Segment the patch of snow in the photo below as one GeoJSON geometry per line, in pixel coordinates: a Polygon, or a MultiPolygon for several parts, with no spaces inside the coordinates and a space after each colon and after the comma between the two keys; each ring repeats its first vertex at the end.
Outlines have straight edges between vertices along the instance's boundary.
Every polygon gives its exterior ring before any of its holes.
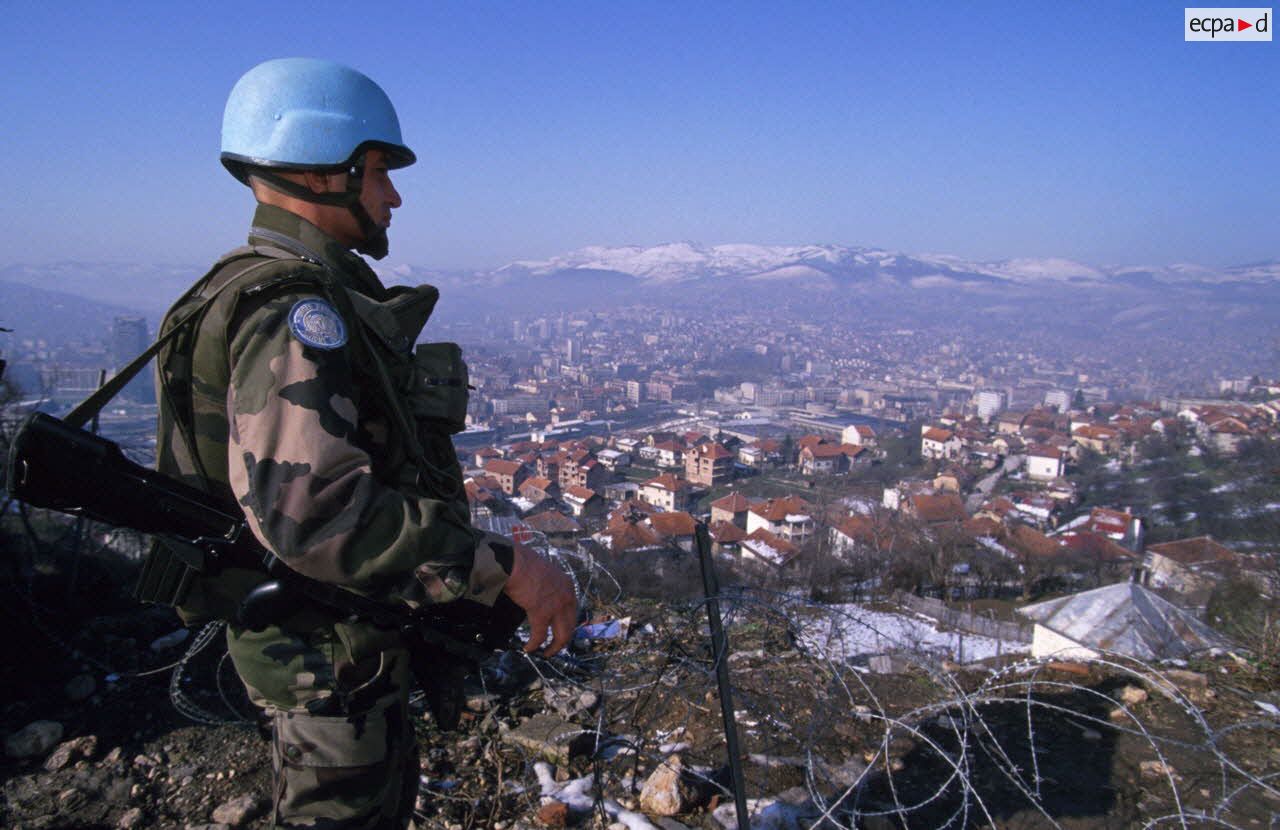
{"type": "Polygon", "coordinates": [[[970,633],[938,631],[936,622],[926,617],[870,610],[858,604],[828,605],[829,613],[815,619],[801,631],[799,639],[805,647],[833,660],[848,660],[856,657],[893,652],[922,652],[962,662],[969,662],[1012,652],[1029,652],[1031,644],[1004,642],[970,633]]]}
{"type": "MultiPolygon", "coordinates": [[[[571,780],[561,784],[555,780],[553,767],[546,762],[540,761],[534,764],[534,770],[538,780],[541,794],[544,799],[554,799],[565,804],[574,812],[587,813],[594,809],[596,802],[592,786],[593,780],[591,776],[571,780]]],[[[631,830],[661,830],[642,814],[627,810],[611,799],[603,799],[602,805],[606,813],[613,819],[624,824],[631,830]]]]}
{"type": "Polygon", "coordinates": [[[1007,548],[999,543],[994,537],[986,536],[977,537],[977,541],[985,547],[1001,555],[1011,559],[1017,559],[1016,555],[1007,548]]]}

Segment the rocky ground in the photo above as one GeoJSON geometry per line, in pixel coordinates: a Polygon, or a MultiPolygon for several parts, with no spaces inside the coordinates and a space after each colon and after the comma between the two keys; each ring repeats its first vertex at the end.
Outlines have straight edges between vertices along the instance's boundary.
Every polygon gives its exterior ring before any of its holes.
{"type": "MultiPolygon", "coordinates": [[[[1270,827],[1280,821],[1280,739],[1280,700],[1247,663],[1228,656],[1185,667],[1024,663],[956,668],[903,658],[888,675],[832,661],[799,645],[798,629],[824,611],[760,595],[726,604],[731,641],[730,665],[747,803],[754,827],[1014,827],[1121,828],[1147,825],[1270,827]]],[[[137,608],[110,588],[118,577],[107,565],[82,563],[72,590],[65,569],[18,574],[5,582],[2,604],[11,657],[1,667],[0,731],[7,752],[0,764],[0,826],[16,828],[265,827],[270,768],[268,745],[223,654],[219,636],[176,670],[171,668],[200,636],[168,644],[180,627],[169,611],[137,608]]],[[[461,729],[443,734],[420,706],[417,726],[422,754],[421,826],[438,828],[597,827],[714,828],[736,826],[718,692],[706,644],[704,610],[614,599],[593,602],[592,615],[626,622],[580,643],[568,659],[532,662],[509,654],[472,679],[461,729]]]]}

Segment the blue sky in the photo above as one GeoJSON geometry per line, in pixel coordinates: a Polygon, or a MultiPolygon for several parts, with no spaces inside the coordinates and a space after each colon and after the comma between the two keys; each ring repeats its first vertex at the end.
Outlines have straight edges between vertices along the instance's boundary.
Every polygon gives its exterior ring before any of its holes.
{"type": "Polygon", "coordinates": [[[339,3],[11,2],[2,5],[8,42],[0,54],[1,137],[10,163],[9,198],[0,201],[0,265],[69,259],[202,264],[241,242],[250,212],[248,194],[217,163],[220,121],[226,94],[240,74],[263,59],[299,55],[333,58],[357,67],[378,81],[397,103],[404,133],[421,161],[395,178],[406,202],[395,218],[390,262],[442,267],[493,267],[518,258],[541,259],[585,245],[647,245],[665,242],[864,245],[986,259],[1062,256],[1097,265],[1187,262],[1222,265],[1280,257],[1280,196],[1275,147],[1280,145],[1280,44],[1183,43],[1183,5],[1170,3],[574,2],[339,3]]]}

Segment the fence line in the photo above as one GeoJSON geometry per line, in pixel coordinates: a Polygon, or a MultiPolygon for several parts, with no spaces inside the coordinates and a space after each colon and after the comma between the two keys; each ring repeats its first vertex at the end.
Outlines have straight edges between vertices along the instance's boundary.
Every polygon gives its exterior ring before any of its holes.
{"type": "Polygon", "coordinates": [[[934,618],[947,627],[1007,642],[1032,643],[1034,625],[1030,623],[1021,623],[1009,621],[999,621],[950,607],[940,600],[922,597],[902,592],[895,592],[893,599],[900,604],[918,613],[934,618]]]}

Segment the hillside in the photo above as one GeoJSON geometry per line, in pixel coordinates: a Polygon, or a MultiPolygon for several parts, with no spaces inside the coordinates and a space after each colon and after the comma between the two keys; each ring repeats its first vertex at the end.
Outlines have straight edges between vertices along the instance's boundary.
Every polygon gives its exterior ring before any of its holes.
{"type": "MultiPolygon", "coordinates": [[[[1010,656],[960,667],[909,650],[879,612],[827,606],[758,591],[733,592],[724,604],[730,640],[729,665],[747,796],[755,827],[808,826],[825,812],[836,827],[1124,827],[1210,815],[1215,826],[1250,827],[1276,812],[1274,731],[1280,723],[1279,701],[1246,664],[1225,656],[1183,668],[1118,661],[1091,665],[1034,662],[1010,656]],[[838,642],[906,649],[887,674],[838,656],[838,642]]],[[[59,725],[29,757],[4,759],[0,824],[25,828],[264,826],[269,749],[222,654],[216,627],[167,647],[161,638],[180,630],[170,612],[135,608],[111,586],[127,578],[128,564],[100,553],[82,558],[72,587],[67,559],[26,549],[22,538],[8,537],[6,562],[33,566],[9,571],[3,586],[12,650],[4,668],[0,730],[9,738],[29,723],[48,720],[59,725]],[[206,646],[188,658],[180,656],[194,643],[206,646]]],[[[705,637],[705,608],[637,601],[607,592],[589,603],[592,616],[626,621],[624,636],[582,641],[569,658],[534,662],[509,656],[491,663],[471,688],[460,734],[443,734],[423,713],[417,725],[423,760],[422,823],[428,827],[705,827],[734,826],[718,698],[705,637]]]]}

